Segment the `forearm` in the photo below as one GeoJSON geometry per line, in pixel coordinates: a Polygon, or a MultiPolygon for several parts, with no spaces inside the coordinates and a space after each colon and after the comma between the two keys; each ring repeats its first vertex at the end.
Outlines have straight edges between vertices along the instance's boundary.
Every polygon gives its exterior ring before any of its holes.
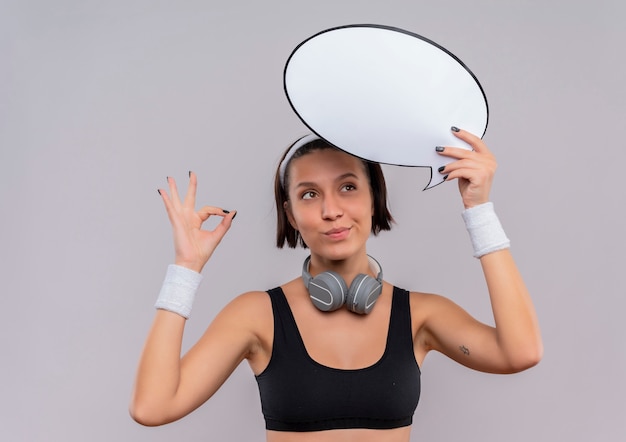
{"type": "Polygon", "coordinates": [[[191,312],[194,297],[202,278],[200,274],[189,269],[175,265],[169,265],[156,305],[157,312],[140,360],[135,389],[131,405],[131,413],[135,419],[145,424],[165,423],[169,420],[176,403],[176,394],[179,389],[181,377],[181,349],[185,323],[191,312]]]}
{"type": "Polygon", "coordinates": [[[183,332],[186,320],[180,315],[164,310],[157,310],[154,320],[146,341],[139,363],[130,409],[131,414],[135,420],[145,425],[158,425],[167,415],[168,405],[173,404],[180,380],[180,364],[183,332]]]}
{"type": "Polygon", "coordinates": [[[480,259],[489,292],[494,316],[496,337],[498,345],[504,356],[515,372],[537,364],[542,357],[543,347],[537,317],[531,298],[509,250],[505,249],[485,255],[480,259]]]}
{"type": "Polygon", "coordinates": [[[510,371],[518,371],[536,364],[541,357],[542,347],[538,323],[531,298],[509,250],[510,243],[490,202],[464,210],[463,217],[471,239],[474,250],[474,256],[480,259],[490,296],[496,326],[494,331],[498,351],[510,371]]]}

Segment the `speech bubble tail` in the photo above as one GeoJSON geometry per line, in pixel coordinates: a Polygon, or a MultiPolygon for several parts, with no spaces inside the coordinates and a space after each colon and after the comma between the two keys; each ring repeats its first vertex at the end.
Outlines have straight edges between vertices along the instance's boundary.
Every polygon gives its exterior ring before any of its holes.
{"type": "Polygon", "coordinates": [[[436,174],[433,173],[433,169],[434,168],[430,167],[430,179],[427,185],[423,190],[424,191],[430,189],[439,185],[445,181],[445,179],[444,181],[445,176],[438,173],[436,174]]]}

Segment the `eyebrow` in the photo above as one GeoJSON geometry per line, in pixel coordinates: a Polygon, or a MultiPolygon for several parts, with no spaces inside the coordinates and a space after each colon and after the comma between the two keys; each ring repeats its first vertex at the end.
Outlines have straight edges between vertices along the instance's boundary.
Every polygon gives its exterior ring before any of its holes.
{"type": "MultiPolygon", "coordinates": [[[[336,177],[334,181],[340,181],[344,180],[348,178],[353,178],[358,180],[359,177],[354,173],[352,172],[348,172],[343,174],[336,177]]],[[[317,183],[309,181],[303,181],[305,182],[300,182],[296,184],[295,188],[304,187],[312,187],[316,186],[317,183]]]]}

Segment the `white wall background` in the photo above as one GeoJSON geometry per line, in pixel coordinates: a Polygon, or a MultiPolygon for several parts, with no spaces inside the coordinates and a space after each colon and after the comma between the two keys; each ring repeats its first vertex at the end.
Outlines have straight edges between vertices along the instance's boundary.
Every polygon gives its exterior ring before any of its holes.
{"type": "MultiPolygon", "coordinates": [[[[271,176],[284,146],[307,131],[289,107],[282,89],[282,70],[289,53],[300,41],[323,29],[344,24],[373,23],[402,27],[439,42],[461,58],[479,78],[488,96],[491,114],[485,139],[500,161],[493,199],[513,245],[513,251],[535,299],[545,339],[545,358],[538,367],[511,377],[472,372],[434,354],[423,365],[423,393],[411,435],[414,441],[623,441],[625,436],[626,348],[624,337],[624,204],[625,126],[626,117],[625,4],[618,0],[579,1],[356,1],[156,1],[0,0],[0,268],[2,284],[0,315],[0,439],[4,441],[150,441],[263,440],[264,432],[255,380],[244,363],[213,399],[191,415],[169,426],[148,429],[130,420],[127,407],[137,359],[153,315],[152,306],[172,254],[169,224],[156,190],[169,174],[183,181],[191,168],[200,178],[199,201],[238,210],[237,221],[206,270],[207,279],[188,324],[186,348],[198,337],[218,310],[241,291],[270,288],[298,274],[305,251],[275,250],[271,176]]],[[[386,279],[403,287],[446,294],[479,318],[490,322],[488,299],[460,219],[461,204],[454,183],[422,192],[429,178],[427,170],[385,167],[397,228],[372,241],[369,249],[384,265],[386,279]]]]}

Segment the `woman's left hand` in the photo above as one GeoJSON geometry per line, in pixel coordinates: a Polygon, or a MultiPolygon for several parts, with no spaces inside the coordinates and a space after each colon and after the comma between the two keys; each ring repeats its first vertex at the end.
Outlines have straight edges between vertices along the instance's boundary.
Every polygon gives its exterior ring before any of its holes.
{"type": "Polygon", "coordinates": [[[445,146],[443,151],[438,151],[440,155],[458,160],[448,164],[443,169],[439,169],[439,173],[447,175],[446,181],[457,179],[464,206],[469,208],[489,201],[489,193],[497,165],[495,158],[480,137],[463,130],[452,131],[455,136],[469,144],[473,150],[445,146]]]}

